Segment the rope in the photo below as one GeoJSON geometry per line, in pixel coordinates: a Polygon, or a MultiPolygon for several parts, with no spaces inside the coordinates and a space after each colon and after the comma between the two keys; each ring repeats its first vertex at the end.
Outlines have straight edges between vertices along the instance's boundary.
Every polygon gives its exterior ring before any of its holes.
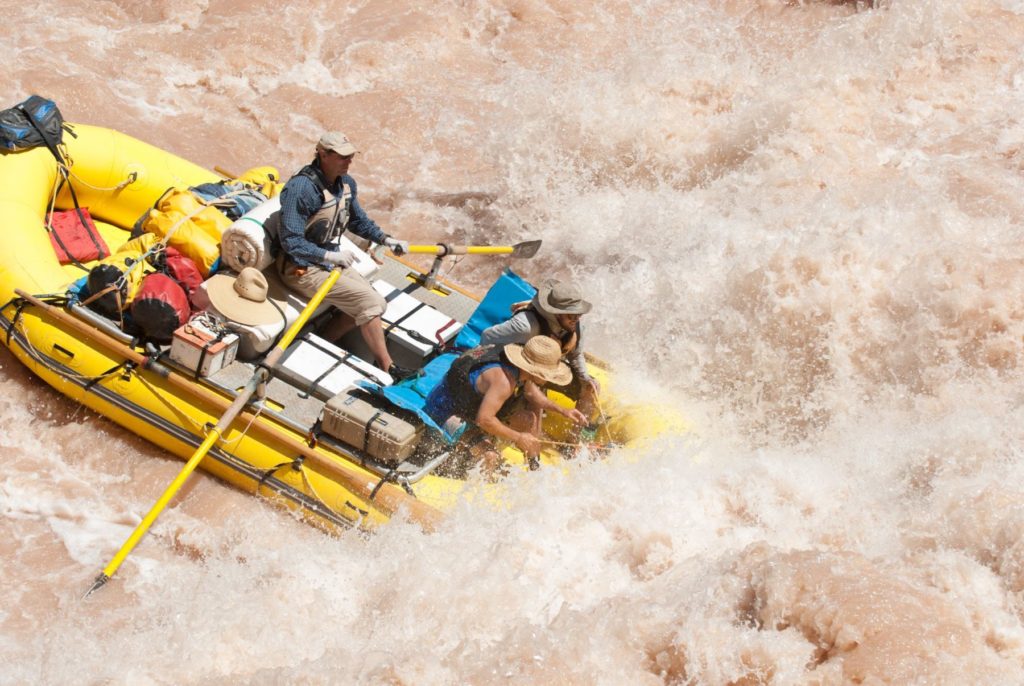
{"type": "Polygon", "coordinates": [[[194,420],[186,413],[180,410],[179,403],[169,401],[161,392],[158,388],[149,383],[141,374],[136,373],[136,377],[156,398],[159,401],[177,415],[184,421],[186,421],[196,428],[197,433],[203,432],[209,423],[201,423],[194,420]]]}
{"type": "MultiPolygon", "coordinates": [[[[209,423],[200,423],[195,421],[187,414],[181,411],[175,403],[169,402],[159,390],[151,384],[142,376],[136,372],[136,377],[157,399],[176,413],[201,431],[205,430],[209,425],[209,423]]],[[[238,436],[229,441],[222,436],[220,442],[223,449],[233,448],[241,439],[245,437],[252,425],[261,414],[264,408],[261,404],[254,413],[248,423],[238,436]]]]}
{"type": "Polygon", "coordinates": [[[605,413],[601,404],[599,394],[595,388],[594,399],[596,405],[603,425],[607,425],[608,421],[605,413]]]}
{"type": "Polygon", "coordinates": [[[120,285],[127,282],[127,277],[137,264],[146,262],[151,256],[165,249],[174,233],[186,222],[211,207],[218,209],[217,201],[222,201],[226,198],[245,192],[244,190],[236,190],[209,202],[192,194],[200,207],[183,216],[171,226],[167,233],[163,236],[149,249],[141,255],[137,263],[131,265],[129,269],[123,273],[122,280],[118,281],[120,285]]]}
{"type": "Polygon", "coordinates": [[[112,187],[101,187],[93,185],[85,181],[80,177],[72,172],[69,167],[67,173],[82,185],[93,190],[103,192],[114,192],[119,191],[130,185],[138,180],[138,172],[130,172],[125,180],[112,187]]]}
{"type": "MultiPolygon", "coordinates": [[[[45,353],[30,339],[28,330],[20,319],[16,317],[8,331],[8,338],[15,326],[25,340],[24,347],[30,356],[36,361],[42,363],[51,358],[45,353]]],[[[70,369],[59,373],[62,377],[70,380],[75,379],[85,381],[86,390],[96,383],[111,375],[123,366],[127,371],[132,371],[130,365],[126,362],[108,370],[97,376],[87,376],[70,369]]]]}
{"type": "Polygon", "coordinates": [[[111,292],[115,293],[115,298],[119,321],[119,328],[123,331],[125,327],[124,312],[125,305],[122,301],[121,292],[121,287],[117,281],[96,293],[91,295],[80,303],[85,308],[91,303],[101,297],[111,292]]]}
{"type": "Polygon", "coordinates": [[[248,423],[238,436],[230,441],[222,440],[223,446],[234,446],[238,444],[242,438],[244,438],[254,422],[262,413],[264,409],[264,405],[260,404],[248,423]]]}
{"type": "Polygon", "coordinates": [[[130,374],[133,366],[131,362],[126,360],[112,367],[98,376],[94,377],[85,384],[84,389],[88,391],[95,385],[105,378],[115,373],[124,368],[127,374],[130,374]]]}
{"type": "Polygon", "coordinates": [[[313,498],[326,508],[329,511],[333,511],[327,504],[325,500],[318,494],[308,477],[306,471],[302,466],[301,461],[296,469],[300,472],[304,483],[309,490],[313,498]]]}

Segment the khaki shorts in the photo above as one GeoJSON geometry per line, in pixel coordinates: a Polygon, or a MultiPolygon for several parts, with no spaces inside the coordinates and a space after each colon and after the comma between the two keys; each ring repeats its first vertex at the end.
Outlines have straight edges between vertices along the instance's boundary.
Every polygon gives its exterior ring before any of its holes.
{"type": "MultiPolygon", "coordinates": [[[[386,300],[371,286],[369,282],[353,269],[344,269],[341,276],[325,297],[324,302],[332,305],[353,318],[358,327],[383,314],[387,306],[386,300]]],[[[278,270],[284,284],[294,291],[308,298],[313,296],[328,277],[330,272],[316,265],[300,268],[282,255],[277,262],[278,270]]]]}

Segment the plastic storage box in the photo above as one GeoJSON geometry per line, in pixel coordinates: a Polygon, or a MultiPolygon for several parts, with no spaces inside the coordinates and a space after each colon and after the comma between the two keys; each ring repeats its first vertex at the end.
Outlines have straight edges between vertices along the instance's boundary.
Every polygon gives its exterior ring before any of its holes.
{"type": "Polygon", "coordinates": [[[397,466],[415,450],[423,426],[416,426],[390,413],[385,409],[374,405],[372,396],[353,390],[346,390],[332,398],[325,404],[322,425],[324,432],[366,453],[390,466],[397,466]]]}

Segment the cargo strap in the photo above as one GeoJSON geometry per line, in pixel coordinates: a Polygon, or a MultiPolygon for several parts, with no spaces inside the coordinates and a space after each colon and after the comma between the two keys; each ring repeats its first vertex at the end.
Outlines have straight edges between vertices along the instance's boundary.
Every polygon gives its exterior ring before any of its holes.
{"type": "Polygon", "coordinates": [[[302,468],[305,459],[305,455],[300,455],[293,460],[283,462],[262,472],[260,478],[257,483],[256,492],[258,494],[261,487],[265,485],[267,480],[277,472],[283,468],[290,466],[294,470],[302,473],[305,480],[305,475],[302,468]]]}
{"type": "MultiPolygon", "coordinates": [[[[44,227],[51,238],[53,238],[59,246],[64,252],[71,264],[80,269],[87,272],[91,270],[82,264],[80,260],[75,257],[73,252],[65,245],[60,232],[53,228],[52,223],[53,210],[51,206],[51,210],[47,215],[47,222],[44,227]]],[[[80,222],[86,233],[96,248],[98,255],[102,258],[105,254],[109,254],[109,251],[105,251],[100,245],[92,231],[88,231],[88,224],[81,208],[78,207],[77,200],[75,198],[75,209],[80,222]]],[[[55,194],[59,193],[60,185],[61,187],[66,179],[62,174],[60,183],[55,194]]],[[[68,188],[73,188],[69,181],[68,188]]],[[[74,198],[74,193],[72,190],[72,195],[74,198]]]]}
{"type": "Polygon", "coordinates": [[[362,449],[363,452],[368,452],[368,446],[370,438],[370,429],[372,424],[385,413],[381,410],[377,410],[366,423],[364,427],[364,433],[362,449]]]}
{"type": "Polygon", "coordinates": [[[84,300],[80,304],[84,307],[86,307],[99,298],[111,292],[114,292],[119,316],[119,324],[121,329],[124,330],[125,324],[123,313],[125,305],[122,301],[121,291],[118,285],[114,283],[95,293],[91,294],[84,300]]]}
{"type": "MultiPolygon", "coordinates": [[[[328,376],[339,367],[344,365],[357,372],[364,378],[370,378],[371,376],[358,366],[349,360],[354,359],[362,361],[362,359],[347,351],[343,351],[346,355],[341,358],[335,357],[335,362],[319,376],[310,382],[306,390],[299,394],[301,398],[310,398],[318,385],[328,376]]],[[[333,351],[307,338],[302,340],[317,349],[333,357],[336,355],[333,351]]],[[[374,381],[381,382],[376,377],[372,377],[374,381]]]]}
{"type": "Polygon", "coordinates": [[[306,456],[300,455],[293,460],[284,462],[263,472],[256,486],[256,494],[258,495],[261,487],[265,485],[268,479],[275,473],[281,469],[289,466],[300,474],[305,485],[313,499],[328,512],[335,512],[316,491],[309,480],[306,471],[302,468],[306,456]]]}
{"type": "Polygon", "coordinates": [[[272,350],[276,348],[278,344],[288,329],[288,321],[285,312],[275,300],[271,298],[267,298],[267,302],[271,303],[277,311],[281,317],[283,326],[282,328],[277,334],[268,350],[272,350]]]}
{"type": "Polygon", "coordinates": [[[315,449],[318,444],[322,428],[322,414],[321,414],[309,431],[306,438],[306,442],[309,447],[315,449]]]}
{"type": "MultiPolygon", "coordinates": [[[[29,302],[23,298],[17,296],[0,306],[0,311],[7,310],[9,307],[14,306],[14,313],[10,320],[9,326],[6,322],[2,324],[6,330],[6,343],[9,348],[12,336],[24,309],[29,306],[29,302]]],[[[65,308],[70,306],[70,300],[63,294],[39,294],[33,297],[35,297],[44,302],[58,307],[65,308]]]]}
{"type": "MultiPolygon", "coordinates": [[[[434,352],[443,350],[445,344],[440,334],[449,327],[456,323],[456,319],[451,319],[435,333],[437,340],[431,340],[416,330],[401,326],[402,323],[424,307],[429,307],[426,303],[419,301],[416,306],[399,318],[392,322],[388,322],[384,320],[385,325],[384,330],[385,335],[389,334],[392,330],[396,329],[403,332],[411,338],[423,344],[431,346],[434,352]]],[[[390,298],[384,298],[389,301],[403,291],[395,291],[390,298]]]]}
{"type": "Polygon", "coordinates": [[[210,340],[205,343],[200,351],[199,359],[196,368],[193,372],[193,376],[194,380],[199,380],[202,368],[209,349],[214,345],[222,341],[228,332],[226,329],[221,328],[215,338],[210,340]]]}
{"type": "Polygon", "coordinates": [[[123,368],[128,376],[135,367],[135,364],[129,360],[125,360],[97,376],[92,378],[85,385],[83,390],[88,391],[95,385],[107,377],[112,375],[123,368]]]}
{"type": "Polygon", "coordinates": [[[409,484],[407,479],[398,477],[397,467],[388,471],[377,484],[368,496],[368,500],[372,501],[384,484],[389,482],[399,484],[411,497],[417,497],[409,484]]]}
{"type": "Polygon", "coordinates": [[[6,344],[10,349],[11,343],[11,338],[24,309],[28,304],[28,302],[20,298],[15,298],[10,301],[1,308],[0,309],[5,309],[13,303],[15,306],[15,311],[9,327],[7,327],[6,344]]]}
{"type": "MultiPolygon", "coordinates": [[[[54,194],[54,199],[66,182],[76,211],[83,226],[89,226],[82,211],[73,185],[70,181],[69,172],[72,162],[68,156],[61,150],[63,143],[54,140],[39,124],[35,119],[22,105],[17,105],[44,141],[47,147],[56,159],[60,181],[54,194]]],[[[72,258],[72,264],[86,272],[90,271],[76,259],[72,257],[71,253],[56,234],[52,234],[57,238],[58,243],[68,256],[72,258]]],[[[103,250],[90,231],[88,233],[99,253],[103,255],[103,250]]],[[[72,129],[64,128],[70,135],[76,136],[72,129]]]]}

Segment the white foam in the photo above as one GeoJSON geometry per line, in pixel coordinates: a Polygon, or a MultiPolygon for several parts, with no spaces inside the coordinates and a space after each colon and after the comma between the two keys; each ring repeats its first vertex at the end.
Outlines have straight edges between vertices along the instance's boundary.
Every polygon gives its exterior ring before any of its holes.
{"type": "MultiPolygon", "coordinates": [[[[127,10],[64,2],[61,25],[104,40],[53,42],[49,16],[21,16],[0,46],[12,100],[45,87],[71,120],[113,125],[210,166],[241,170],[266,162],[289,174],[310,159],[322,129],[344,129],[362,150],[352,167],[364,208],[386,231],[414,242],[509,243],[542,237],[542,252],[513,266],[533,279],[574,276],[596,307],[584,320],[588,346],[619,364],[626,395],[665,398],[699,421],[701,443],[655,442],[638,462],[620,454],[554,479],[544,472],[523,478],[507,511],[460,506],[435,536],[399,523],[374,535],[331,538],[201,476],[94,601],[77,598],[179,464],[94,417],[69,422],[72,409],[2,356],[0,535],[5,584],[0,649],[11,682],[616,683],[839,682],[853,678],[1014,684],[1023,681],[1020,528],[1024,319],[1021,15],[1019,1],[860,3],[454,3],[421,15],[400,3],[294,6],[267,13],[230,1],[206,12],[173,1],[127,10]],[[32,58],[48,54],[60,73],[32,58]]],[[[505,260],[466,257],[450,276],[481,292],[505,260]]]]}

